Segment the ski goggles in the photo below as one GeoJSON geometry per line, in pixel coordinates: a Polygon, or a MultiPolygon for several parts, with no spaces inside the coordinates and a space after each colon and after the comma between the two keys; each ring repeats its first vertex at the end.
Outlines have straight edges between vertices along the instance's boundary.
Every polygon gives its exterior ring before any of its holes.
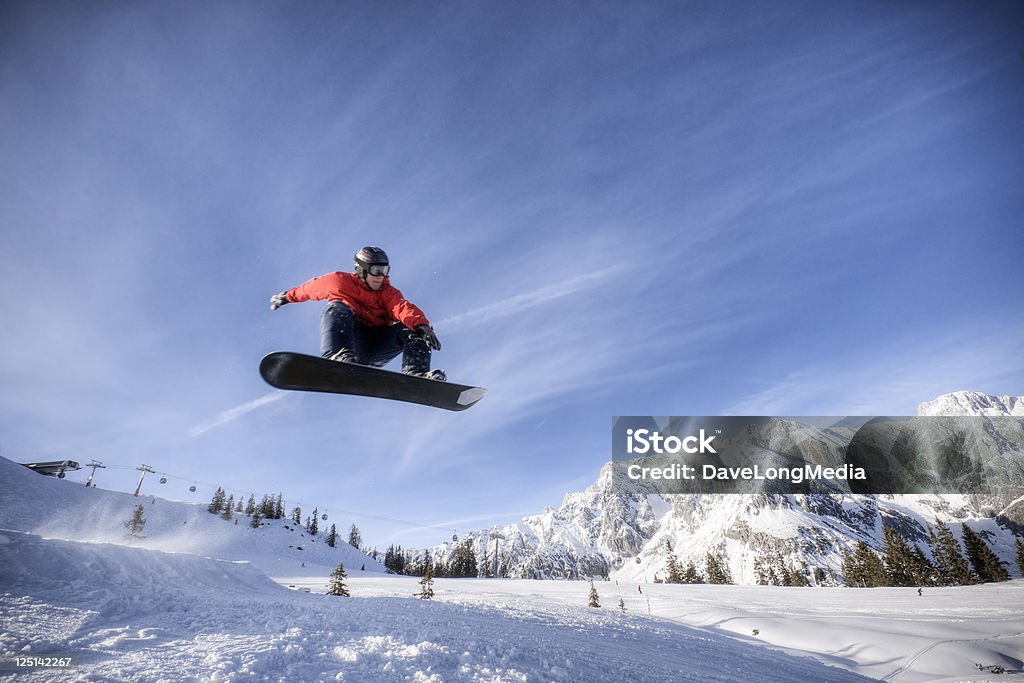
{"type": "Polygon", "coordinates": [[[385,264],[371,264],[367,269],[368,275],[375,276],[384,276],[388,275],[390,269],[389,265],[385,264]]]}

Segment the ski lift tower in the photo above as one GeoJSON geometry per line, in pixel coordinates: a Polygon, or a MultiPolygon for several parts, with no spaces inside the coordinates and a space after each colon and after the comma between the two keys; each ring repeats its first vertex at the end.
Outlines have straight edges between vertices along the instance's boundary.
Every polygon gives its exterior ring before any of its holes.
{"type": "Polygon", "coordinates": [[[141,486],[143,482],[146,473],[155,473],[155,470],[144,464],[137,468],[136,469],[142,472],[138,483],[133,495],[137,497],[140,495],[141,486]]]}
{"type": "MultiPolygon", "coordinates": [[[[494,539],[494,560],[493,575],[495,578],[499,578],[500,563],[499,560],[499,542],[506,539],[504,535],[500,531],[491,531],[489,535],[494,539]]],[[[489,543],[490,537],[487,542],[489,543]]]]}
{"type": "Polygon", "coordinates": [[[91,467],[92,470],[85,484],[86,487],[91,487],[95,475],[96,469],[101,468],[107,468],[102,463],[94,459],[85,467],[91,467]]]}

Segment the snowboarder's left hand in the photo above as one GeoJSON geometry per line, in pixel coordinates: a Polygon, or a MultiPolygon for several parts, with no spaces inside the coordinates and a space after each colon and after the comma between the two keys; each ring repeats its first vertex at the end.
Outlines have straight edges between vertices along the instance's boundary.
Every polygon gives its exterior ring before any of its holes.
{"type": "Polygon", "coordinates": [[[282,292],[272,296],[270,300],[270,307],[272,311],[284,305],[289,303],[286,292],[282,292]]]}
{"type": "Polygon", "coordinates": [[[430,325],[418,325],[413,335],[423,339],[432,350],[437,351],[441,349],[441,343],[430,325]]]}

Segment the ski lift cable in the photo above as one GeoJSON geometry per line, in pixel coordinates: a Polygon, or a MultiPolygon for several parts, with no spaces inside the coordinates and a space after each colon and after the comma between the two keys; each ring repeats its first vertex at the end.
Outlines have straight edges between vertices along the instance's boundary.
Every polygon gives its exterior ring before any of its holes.
{"type": "MultiPolygon", "coordinates": [[[[223,488],[222,486],[191,477],[185,477],[161,470],[157,472],[164,478],[177,480],[184,482],[189,482],[193,485],[201,485],[215,490],[219,486],[223,488]]],[[[118,465],[109,465],[109,469],[116,469],[129,471],[138,469],[137,467],[118,465]]],[[[231,486],[230,490],[244,490],[244,487],[237,487],[231,486]]]]}
{"type": "MultiPolygon", "coordinates": [[[[320,513],[333,516],[345,515],[360,519],[368,519],[386,522],[410,528],[427,529],[446,531],[452,531],[454,535],[460,534],[465,536],[468,532],[445,525],[435,524],[427,524],[391,517],[371,514],[339,508],[325,508],[318,508],[320,513]]],[[[172,479],[199,484],[212,490],[219,488],[224,489],[226,494],[235,491],[245,491],[244,487],[233,486],[225,487],[221,484],[216,484],[189,477],[185,477],[160,471],[161,476],[172,479]]],[[[118,465],[108,465],[109,469],[136,470],[138,467],[118,465]]],[[[296,501],[295,506],[302,507],[302,502],[296,501]]],[[[245,495],[243,493],[236,501],[244,499],[245,495]]]]}

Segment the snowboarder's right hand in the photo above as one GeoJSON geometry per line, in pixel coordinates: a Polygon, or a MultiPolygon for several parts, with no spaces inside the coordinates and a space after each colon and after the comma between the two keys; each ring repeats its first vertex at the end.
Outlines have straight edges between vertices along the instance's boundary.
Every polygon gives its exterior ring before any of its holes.
{"type": "Polygon", "coordinates": [[[273,295],[270,300],[270,307],[272,311],[277,309],[285,304],[289,303],[286,292],[280,292],[280,293],[273,295]]]}
{"type": "Polygon", "coordinates": [[[417,326],[413,334],[416,337],[423,339],[429,348],[435,351],[441,350],[441,344],[438,338],[434,332],[431,326],[422,324],[417,326]]]}

